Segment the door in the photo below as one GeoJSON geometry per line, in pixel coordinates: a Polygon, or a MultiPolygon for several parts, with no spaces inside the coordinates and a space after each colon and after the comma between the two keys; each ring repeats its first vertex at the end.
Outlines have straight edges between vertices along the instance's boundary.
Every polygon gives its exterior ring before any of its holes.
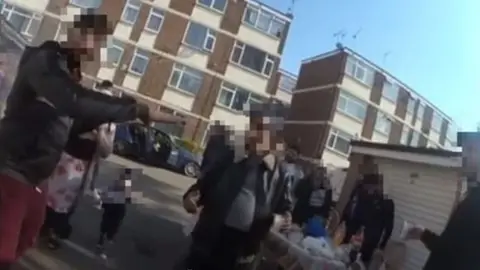
{"type": "MultiPolygon", "coordinates": [[[[437,233],[441,233],[447,222],[456,198],[457,186],[457,175],[455,171],[447,168],[437,167],[394,160],[379,160],[379,170],[384,176],[384,187],[388,196],[393,199],[395,206],[395,222],[391,240],[398,240],[401,229],[403,225],[403,221],[409,221],[423,226],[437,233]]],[[[425,248],[423,244],[417,241],[407,242],[407,251],[406,258],[403,269],[408,270],[421,270],[429,255],[429,251],[425,248]]]]}
{"type": "Polygon", "coordinates": [[[170,156],[173,146],[173,144],[169,136],[161,131],[152,129],[152,141],[153,145],[152,162],[155,164],[162,165],[166,165],[167,161],[170,156]]]}

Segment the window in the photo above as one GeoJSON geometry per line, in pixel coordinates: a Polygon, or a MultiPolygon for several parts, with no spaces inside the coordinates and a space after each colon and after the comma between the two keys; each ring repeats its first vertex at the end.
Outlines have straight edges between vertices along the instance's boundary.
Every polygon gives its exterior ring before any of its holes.
{"type": "Polygon", "coordinates": [[[382,95],[385,98],[394,103],[398,102],[397,101],[398,96],[399,92],[399,87],[397,84],[386,81],[385,81],[383,86],[382,95]]]}
{"type": "Polygon", "coordinates": [[[331,149],[335,151],[337,151],[346,155],[348,155],[350,151],[350,142],[353,138],[354,136],[334,128],[332,128],[330,132],[327,146],[331,149]]]}
{"type": "Polygon", "coordinates": [[[276,16],[272,13],[254,6],[247,5],[243,18],[243,22],[265,33],[279,38],[282,36],[285,26],[286,22],[282,19],[276,16]]]}
{"type": "Polygon", "coordinates": [[[425,109],[425,105],[420,103],[419,103],[417,111],[417,121],[419,121],[421,123],[423,120],[424,113],[425,109]]]}
{"type": "Polygon", "coordinates": [[[102,0],[70,0],[70,3],[73,5],[83,8],[98,8],[101,6],[102,2],[102,0]]]}
{"type": "Polygon", "coordinates": [[[363,122],[364,118],[365,119],[367,107],[366,103],[342,90],[339,97],[337,105],[337,109],[342,112],[354,118],[363,122]]]}
{"type": "Polygon", "coordinates": [[[124,44],[116,39],[112,39],[111,42],[108,47],[107,56],[107,63],[111,63],[115,66],[117,66],[120,62],[124,52],[124,48],[123,50],[124,44]]]}
{"type": "Polygon", "coordinates": [[[451,123],[449,123],[447,131],[447,135],[446,136],[448,141],[452,142],[451,143],[456,145],[457,139],[457,135],[458,129],[451,123]]]}
{"type": "Polygon", "coordinates": [[[123,22],[130,24],[134,24],[136,21],[140,12],[141,2],[140,0],[128,0],[126,4],[125,5],[121,18],[123,22]]]}
{"type": "Polygon", "coordinates": [[[146,29],[155,33],[159,33],[164,20],[164,11],[156,8],[152,8],[151,7],[149,16],[145,25],[145,29],[146,29]]]}
{"type": "Polygon", "coordinates": [[[134,53],[132,59],[130,66],[129,71],[137,75],[143,75],[145,72],[147,68],[149,60],[150,54],[149,52],[137,48],[134,53]]]}
{"type": "Polygon", "coordinates": [[[246,104],[257,104],[265,102],[265,98],[254,94],[233,84],[227,82],[223,82],[218,96],[217,103],[218,103],[231,109],[238,111],[243,111],[246,104]]]}
{"type": "Polygon", "coordinates": [[[227,0],[198,0],[197,2],[202,5],[212,9],[216,10],[220,12],[224,12],[227,4],[227,0]]]}
{"type": "Polygon", "coordinates": [[[409,132],[410,132],[409,128],[405,127],[404,127],[402,131],[401,137],[400,140],[400,144],[404,145],[408,145],[408,140],[409,132]]]}
{"type": "Polygon", "coordinates": [[[184,39],[185,43],[198,49],[207,51],[212,52],[214,48],[216,40],[216,32],[198,23],[190,22],[189,26],[184,39]]]}
{"type": "Polygon", "coordinates": [[[415,103],[416,100],[411,97],[409,97],[407,107],[407,113],[412,114],[414,113],[415,103]]]}
{"type": "Polygon", "coordinates": [[[440,115],[436,112],[433,113],[431,128],[432,126],[432,129],[436,131],[436,132],[440,132],[443,120],[442,116],[440,115]]]}
{"type": "Polygon", "coordinates": [[[374,73],[372,69],[364,62],[357,59],[351,56],[347,58],[346,69],[346,74],[352,77],[369,86],[373,86],[373,77],[374,73]]]}
{"type": "Polygon", "coordinates": [[[279,89],[285,92],[290,93],[295,89],[296,85],[296,79],[291,77],[284,74],[280,74],[279,85],[279,89]]]}
{"type": "Polygon", "coordinates": [[[193,94],[197,94],[201,88],[203,83],[203,78],[204,76],[202,72],[180,64],[175,64],[169,81],[169,85],[175,88],[180,89],[193,94]]]}
{"type": "Polygon", "coordinates": [[[29,11],[25,9],[8,4],[4,4],[1,13],[14,29],[20,33],[26,38],[30,41],[37,33],[41,22],[42,16],[38,14],[29,11]]]}
{"type": "Polygon", "coordinates": [[[234,48],[232,52],[231,59],[234,63],[240,64],[242,66],[254,71],[261,73],[265,75],[270,76],[273,70],[274,62],[275,61],[274,57],[260,50],[253,47],[240,42],[236,41],[234,48]]]}
{"type": "Polygon", "coordinates": [[[416,131],[412,131],[412,137],[410,142],[410,146],[412,146],[417,147],[419,143],[420,133],[416,131]]]}
{"type": "Polygon", "coordinates": [[[377,115],[375,125],[375,130],[387,136],[389,136],[391,127],[391,121],[387,116],[387,115],[381,112],[377,112],[377,115]]]}

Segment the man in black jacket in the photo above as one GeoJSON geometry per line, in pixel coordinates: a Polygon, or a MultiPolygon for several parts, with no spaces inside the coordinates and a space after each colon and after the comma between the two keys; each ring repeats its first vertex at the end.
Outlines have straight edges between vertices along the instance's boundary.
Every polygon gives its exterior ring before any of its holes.
{"type": "Polygon", "coordinates": [[[48,41],[38,47],[30,47],[26,48],[19,64],[17,75],[8,98],[5,116],[0,122],[0,270],[8,269],[34,242],[44,219],[46,196],[44,180],[52,174],[66,144],[73,119],[83,121],[85,131],[90,131],[101,124],[109,122],[123,122],[139,119],[144,122],[157,121],[179,122],[179,119],[156,112],[128,97],[121,98],[108,96],[95,91],[90,91],[79,84],[81,77],[81,60],[92,57],[94,50],[100,48],[102,40],[106,38],[108,23],[106,15],[93,14],[77,16],[67,32],[67,40],[62,43],[48,41]]]}
{"type": "Polygon", "coordinates": [[[184,195],[184,207],[191,213],[195,213],[198,207],[203,207],[200,214],[199,219],[192,233],[192,243],[185,269],[198,270],[232,270],[239,266],[239,258],[252,259],[257,252],[261,241],[266,237],[275,218],[282,216],[285,224],[289,224],[291,207],[290,181],[285,179],[281,170],[280,162],[271,151],[277,149],[278,143],[282,142],[279,131],[282,127],[277,118],[279,113],[274,104],[266,104],[254,111],[250,118],[250,129],[247,133],[248,154],[239,157],[232,148],[206,170],[201,177],[184,195]]]}

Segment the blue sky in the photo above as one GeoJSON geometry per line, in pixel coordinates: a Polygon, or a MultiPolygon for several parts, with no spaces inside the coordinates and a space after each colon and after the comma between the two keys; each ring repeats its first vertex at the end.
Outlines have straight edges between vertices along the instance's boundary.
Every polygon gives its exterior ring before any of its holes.
{"type": "MultiPolygon", "coordinates": [[[[343,43],[389,71],[395,76],[421,94],[454,119],[463,130],[474,130],[480,120],[480,91],[479,87],[480,69],[480,1],[469,0],[297,0],[294,6],[294,19],[282,61],[282,67],[296,74],[302,59],[330,50],[334,49],[336,41],[333,34],[343,29],[348,33],[343,43]],[[351,37],[360,29],[362,29],[356,40],[351,37]],[[385,59],[386,52],[391,52],[385,59]]],[[[284,11],[291,5],[291,0],[263,0],[264,3],[284,11]]]]}

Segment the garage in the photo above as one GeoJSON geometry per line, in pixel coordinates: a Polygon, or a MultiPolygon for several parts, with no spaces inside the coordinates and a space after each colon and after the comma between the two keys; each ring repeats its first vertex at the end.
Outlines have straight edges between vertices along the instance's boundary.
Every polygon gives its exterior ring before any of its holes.
{"type": "MultiPolygon", "coordinates": [[[[361,164],[362,156],[371,156],[378,172],[383,175],[385,192],[395,203],[395,222],[393,234],[391,238],[391,242],[398,242],[403,221],[410,221],[428,228],[437,233],[442,232],[454,207],[462,194],[463,182],[461,176],[461,168],[462,164],[461,153],[435,149],[410,147],[397,145],[381,144],[366,142],[352,142],[351,164],[347,175],[347,179],[340,200],[344,206],[346,198],[350,197],[351,190],[356,180],[360,178],[361,164]]],[[[406,254],[402,269],[409,270],[421,270],[430,254],[421,242],[409,242],[405,244],[406,254]]]]}

